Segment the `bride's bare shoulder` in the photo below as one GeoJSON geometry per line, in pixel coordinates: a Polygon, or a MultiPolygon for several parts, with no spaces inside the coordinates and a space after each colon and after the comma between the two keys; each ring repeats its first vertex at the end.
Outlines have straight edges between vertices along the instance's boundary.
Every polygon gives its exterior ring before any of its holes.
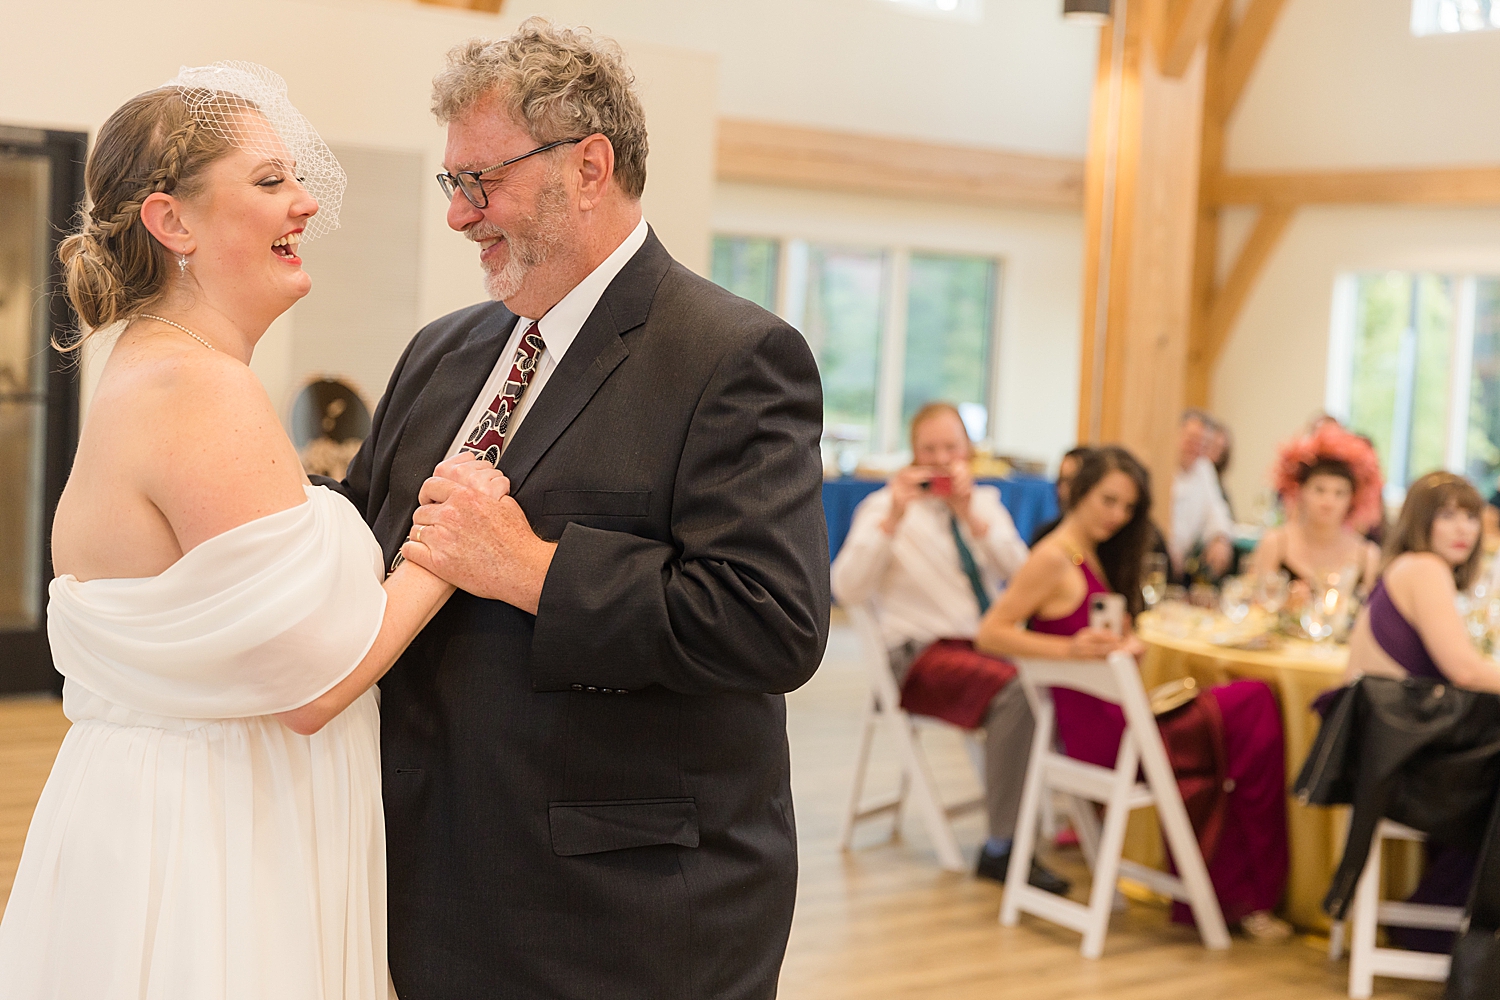
{"type": "Polygon", "coordinates": [[[120,456],[131,463],[139,489],[168,518],[186,551],[198,542],[237,525],[302,502],[305,479],[296,454],[259,379],[252,370],[231,356],[192,345],[196,349],[180,349],[175,345],[121,343],[108,361],[87,418],[120,448],[120,456]]]}

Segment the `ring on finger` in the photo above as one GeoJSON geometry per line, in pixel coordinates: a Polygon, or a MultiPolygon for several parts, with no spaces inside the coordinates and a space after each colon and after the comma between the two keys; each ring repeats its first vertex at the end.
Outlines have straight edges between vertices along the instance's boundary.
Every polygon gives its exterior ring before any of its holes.
{"type": "Polygon", "coordinates": [[[420,544],[421,544],[421,537],[423,526],[421,525],[414,525],[414,533],[413,540],[420,544]]]}

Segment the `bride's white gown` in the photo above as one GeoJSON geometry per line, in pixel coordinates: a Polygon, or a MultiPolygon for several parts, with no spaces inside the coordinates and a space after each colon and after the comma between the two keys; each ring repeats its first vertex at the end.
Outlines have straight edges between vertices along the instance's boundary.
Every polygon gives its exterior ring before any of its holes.
{"type": "Polygon", "coordinates": [[[269,716],[309,702],[345,677],[368,651],[380,627],[385,605],[379,547],[351,505],[326,489],[307,487],[308,503],[245,524],[199,545],[158,577],[82,582],[64,575],[51,586],[49,635],[56,666],[65,675],[64,710],[72,722],[38,805],[0,931],[0,997],[4,1000],[358,1000],[387,997],[384,828],[381,802],[377,699],[372,689],[315,736],[299,736],[269,716]]]}

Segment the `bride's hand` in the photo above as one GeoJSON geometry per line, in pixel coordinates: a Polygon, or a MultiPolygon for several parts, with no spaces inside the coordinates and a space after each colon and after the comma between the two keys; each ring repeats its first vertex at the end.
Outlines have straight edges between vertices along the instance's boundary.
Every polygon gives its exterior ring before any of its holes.
{"type": "Polygon", "coordinates": [[[421,504],[440,503],[446,501],[456,487],[467,487],[495,500],[508,495],[510,484],[508,478],[487,461],[464,457],[456,457],[437,465],[433,475],[424,482],[419,494],[419,500],[421,504]]]}

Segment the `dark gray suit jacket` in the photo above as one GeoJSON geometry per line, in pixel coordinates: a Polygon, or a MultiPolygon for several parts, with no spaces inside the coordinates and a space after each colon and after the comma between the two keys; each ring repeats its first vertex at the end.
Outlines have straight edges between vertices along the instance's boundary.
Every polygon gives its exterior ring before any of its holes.
{"type": "MultiPolygon", "coordinates": [[[[793,909],[796,859],[783,693],[802,685],[818,667],[827,637],[829,574],[821,491],[819,375],[804,338],[777,317],[682,268],[652,235],[613,281],[521,424],[500,463],[535,531],[559,542],[535,617],[503,603],[457,592],[381,683],[382,755],[388,850],[391,969],[402,999],[759,1000],[774,996],[793,909]]],[[[420,485],[444,455],[517,321],[500,303],[485,303],[441,318],[419,332],[406,351],[375,414],[372,432],[340,487],[372,525],[389,561],[408,532],[420,485]]]]}

